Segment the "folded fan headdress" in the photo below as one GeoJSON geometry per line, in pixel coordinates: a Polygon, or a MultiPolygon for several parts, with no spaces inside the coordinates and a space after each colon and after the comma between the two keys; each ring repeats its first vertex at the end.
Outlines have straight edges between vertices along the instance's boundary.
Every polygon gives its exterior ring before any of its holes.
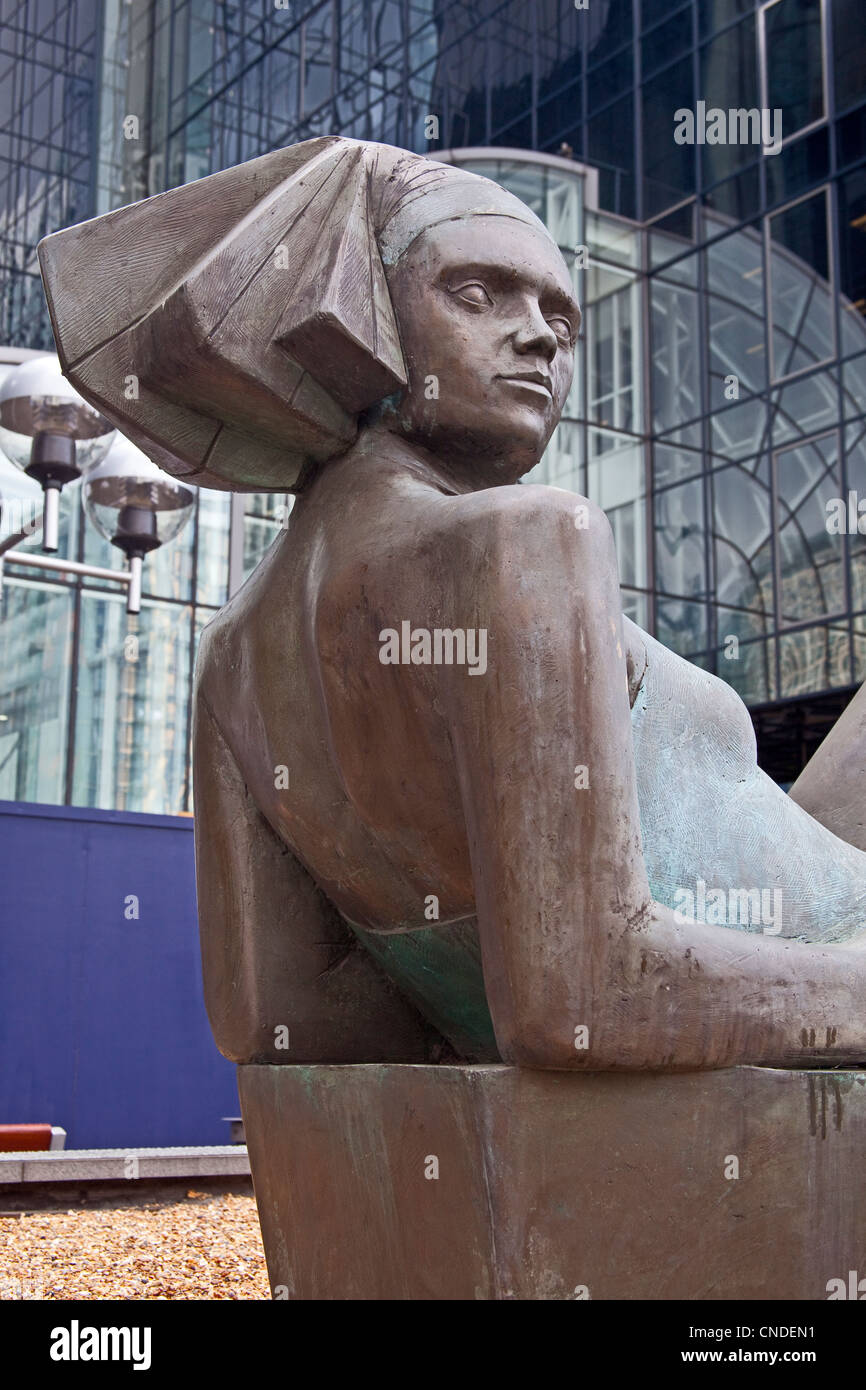
{"type": "Polygon", "coordinates": [[[406,370],[385,274],[423,230],[444,221],[479,214],[510,216],[547,231],[527,207],[497,184],[474,174],[381,144],[326,137],[278,151],[46,237],[38,249],[57,347],[65,375],[83,395],[167,472],[205,486],[246,491],[286,491],[297,487],[306,468],[345,451],[357,436],[359,413],[406,385],[406,370]]]}

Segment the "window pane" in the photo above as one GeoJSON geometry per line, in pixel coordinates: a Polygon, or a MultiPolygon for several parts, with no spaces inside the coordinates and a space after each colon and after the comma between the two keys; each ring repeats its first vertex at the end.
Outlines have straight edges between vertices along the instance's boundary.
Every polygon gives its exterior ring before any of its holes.
{"type": "MultiPolygon", "coordinates": [[[[751,18],[719,35],[700,51],[700,91],[708,109],[756,108],[760,106],[756,51],[755,20],[751,18]]],[[[702,184],[706,186],[735,173],[736,169],[754,159],[756,151],[753,145],[742,143],[708,144],[701,146],[702,184]]]]}
{"type": "Polygon", "coordinates": [[[645,449],[643,444],[608,431],[590,428],[587,495],[604,510],[613,529],[618,560],[620,582],[625,586],[648,587],[648,571],[646,540],[646,482],[645,449]]]}
{"type": "Polygon", "coordinates": [[[765,447],[767,432],[767,408],[764,399],[751,398],[721,410],[712,416],[710,432],[711,452],[728,460],[741,460],[753,456],[765,447]]]}
{"type": "Polygon", "coordinates": [[[652,382],[653,423],[655,432],[663,433],[699,416],[701,412],[698,345],[699,339],[699,324],[697,294],[685,288],[654,280],[651,284],[652,382]]]}
{"type": "Polygon", "coordinates": [[[822,192],[776,214],[770,219],[771,241],[771,276],[773,375],[777,379],[835,355],[832,286],[828,283],[829,261],[826,193],[822,192]]]}
{"type": "Polygon", "coordinates": [[[752,8],[753,0],[698,0],[698,5],[700,32],[702,36],[712,33],[733,21],[752,8]]]}
{"type": "Polygon", "coordinates": [[[776,699],[775,661],[775,639],[754,640],[753,634],[764,627],[764,621],[753,614],[738,612],[718,607],[717,612],[717,624],[718,642],[716,668],[718,675],[734,688],[745,702],[753,705],[776,699]]]}
{"type": "Polygon", "coordinates": [[[843,351],[845,355],[857,350],[866,343],[866,328],[862,320],[866,313],[866,169],[861,169],[843,178],[839,184],[840,269],[840,289],[843,296],[842,332],[843,336],[843,351]]]}
{"type": "Polygon", "coordinates": [[[529,483],[536,483],[563,488],[584,495],[586,488],[584,465],[584,449],[585,427],[581,424],[561,422],[557,427],[540,462],[522,481],[529,483]]]}
{"type": "Polygon", "coordinates": [[[845,418],[849,418],[866,413],[866,353],[843,365],[843,407],[845,418]]]}
{"type": "Polygon", "coordinates": [[[682,656],[692,658],[705,653],[708,645],[707,628],[707,609],[704,603],[667,599],[658,599],[657,605],[656,638],[682,656]]]}
{"type": "Polygon", "coordinates": [[[838,373],[834,369],[805,377],[773,393],[771,410],[773,422],[773,444],[778,445],[798,436],[807,436],[835,424],[838,417],[838,373]]]}
{"type": "Polygon", "coordinates": [[[197,603],[219,606],[226,602],[227,592],[229,544],[230,497],[227,493],[201,489],[199,493],[198,508],[197,603]]]}
{"type": "Polygon", "coordinates": [[[828,127],[820,128],[784,147],[777,155],[765,160],[767,175],[768,201],[771,205],[796,197],[827,178],[830,172],[828,127]]]}
{"type": "Polygon", "coordinates": [[[702,472],[702,456],[699,452],[670,447],[658,443],[654,445],[653,460],[653,470],[654,484],[656,488],[684,480],[702,472]]]}
{"type": "Polygon", "coordinates": [[[675,143],[673,136],[675,111],[681,108],[694,109],[694,86],[691,60],[687,59],[667,68],[644,84],[642,88],[644,143],[645,203],[647,216],[654,216],[692,192],[695,186],[695,145],[675,143]]]}
{"type": "Polygon", "coordinates": [[[759,173],[757,167],[753,166],[722,183],[705,194],[703,200],[705,205],[737,221],[747,220],[758,212],[761,206],[759,173]]]}
{"type": "Polygon", "coordinates": [[[124,598],[83,592],[78,697],[76,716],[73,797],[74,804],[166,814],[178,813],[183,807],[188,719],[190,652],[190,610],[179,606],[145,601],[137,618],[126,615],[124,598]]]}
{"type": "Polygon", "coordinates": [[[706,593],[706,539],[704,521],[704,479],[696,479],[686,484],[667,489],[657,494],[655,500],[655,564],[657,589],[669,594],[695,596],[706,593]]]}
{"type": "Polygon", "coordinates": [[[841,536],[829,534],[827,526],[827,502],[842,495],[836,433],[821,439],[780,451],[776,454],[777,550],[780,588],[779,597],[780,620],[783,625],[826,614],[836,614],[844,609],[843,541],[841,536]]]}
{"type": "Polygon", "coordinates": [[[245,498],[244,537],[244,579],[248,577],[257,566],[287,523],[295,499],[282,494],[252,494],[245,498]]]}
{"type": "Polygon", "coordinates": [[[831,8],[833,24],[835,95],[837,109],[843,109],[864,99],[866,84],[866,25],[864,21],[863,0],[832,0],[831,8]]]}
{"type": "Polygon", "coordinates": [[[303,107],[305,113],[313,111],[331,96],[332,45],[331,40],[331,7],[330,2],[304,24],[304,64],[303,107]]]}
{"type": "Polygon", "coordinates": [[[586,274],[586,347],[589,370],[589,418],[599,425],[633,431],[639,430],[641,418],[640,379],[640,323],[639,284],[636,277],[625,271],[592,262],[586,274]]]}
{"type": "Polygon", "coordinates": [[[843,495],[846,503],[849,558],[852,608],[856,610],[866,607],[866,536],[859,531],[860,521],[866,528],[866,421],[861,420],[847,428],[845,434],[846,460],[846,491],[843,495]],[[853,514],[847,494],[848,489],[855,493],[853,514]],[[863,512],[857,511],[860,503],[864,504],[863,512]],[[852,529],[852,520],[856,529],[852,529]]]}
{"type": "Polygon", "coordinates": [[[820,0],[778,0],[765,11],[765,21],[768,105],[771,109],[782,108],[782,138],[824,116],[822,63],[821,8],[820,0]]]}
{"type": "Polygon", "coordinates": [[[634,150],[634,103],[631,96],[619,101],[591,120],[588,125],[588,160],[599,169],[599,202],[601,207],[625,216],[634,216],[635,209],[634,150]]]}
{"type": "Polygon", "coordinates": [[[785,698],[824,690],[831,687],[851,684],[850,647],[847,629],[816,626],[800,632],[785,634],[780,637],[781,698],[785,698]]]}
{"type": "Polygon", "coordinates": [[[720,603],[739,609],[747,609],[773,617],[772,549],[771,540],[771,501],[768,483],[769,468],[763,461],[756,474],[737,466],[721,470],[713,476],[713,520],[715,536],[716,595],[720,603]]]}
{"type": "Polygon", "coordinates": [[[73,592],[69,586],[18,582],[7,575],[4,582],[0,626],[0,799],[58,804],[64,801],[67,716],[70,688],[71,641],[73,618],[73,592]]]}
{"type": "MultiPolygon", "coordinates": [[[[677,0],[641,0],[641,24],[642,30],[646,30],[653,25],[666,19],[677,6],[677,0]]],[[[681,5],[683,0],[678,0],[681,5]]]]}
{"type": "Polygon", "coordinates": [[[658,68],[668,63],[690,48],[692,43],[692,14],[690,8],[680,12],[645,35],[641,43],[641,54],[642,74],[648,75],[658,68]]]}
{"type": "Polygon", "coordinates": [[[765,312],[762,238],[757,230],[745,229],[710,246],[706,253],[709,325],[710,410],[724,405],[730,388],[729,375],[736,375],[740,394],[763,390],[766,382],[765,312]]]}

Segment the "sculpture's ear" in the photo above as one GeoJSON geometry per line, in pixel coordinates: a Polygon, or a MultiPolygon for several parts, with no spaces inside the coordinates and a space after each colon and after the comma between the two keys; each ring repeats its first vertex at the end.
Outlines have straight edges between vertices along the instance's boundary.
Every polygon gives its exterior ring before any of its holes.
{"type": "Polygon", "coordinates": [[[291,490],[305,466],[347,449],[357,435],[357,413],[405,384],[405,368],[385,277],[368,214],[368,170],[364,144],[329,136],[280,151],[49,236],[39,244],[39,256],[62,370],[79,391],[163,468],[206,486],[244,490],[291,490]]]}

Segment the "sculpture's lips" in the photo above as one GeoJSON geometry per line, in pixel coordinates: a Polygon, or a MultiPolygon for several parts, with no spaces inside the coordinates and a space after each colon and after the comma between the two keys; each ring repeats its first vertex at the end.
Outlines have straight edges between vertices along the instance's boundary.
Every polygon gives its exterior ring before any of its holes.
{"type": "Polygon", "coordinates": [[[532,371],[520,373],[501,374],[498,379],[518,384],[531,389],[538,393],[542,393],[552,399],[553,394],[552,381],[548,375],[538,371],[532,371]]]}

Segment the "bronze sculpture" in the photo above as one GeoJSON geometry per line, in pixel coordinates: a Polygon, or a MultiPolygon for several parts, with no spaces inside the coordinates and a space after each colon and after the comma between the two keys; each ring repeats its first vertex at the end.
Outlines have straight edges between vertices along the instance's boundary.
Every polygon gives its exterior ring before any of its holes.
{"type": "Polygon", "coordinates": [[[757,770],[749,714],[730,687],[667,651],[622,615],[611,531],[600,509],[569,493],[519,482],[540,458],[569,391],[579,319],[568,269],[543,225],[517,200],[485,179],[390,148],[327,137],[258,160],[46,239],[40,252],[60,355],[73,384],[168,469],[212,485],[299,492],[288,526],[255,574],[205,631],[198,664],[195,753],[197,867],[207,1003],[219,1047],[237,1062],[505,1061],[531,1067],[592,1071],[854,1063],[866,1059],[864,920],[866,913],[866,835],[861,808],[863,692],[787,797],[757,770]],[[701,884],[725,895],[781,894],[772,911],[743,930],[682,919],[679,894],[701,884]],[[93,259],[117,288],[88,319],[73,286],[93,259]]]}

